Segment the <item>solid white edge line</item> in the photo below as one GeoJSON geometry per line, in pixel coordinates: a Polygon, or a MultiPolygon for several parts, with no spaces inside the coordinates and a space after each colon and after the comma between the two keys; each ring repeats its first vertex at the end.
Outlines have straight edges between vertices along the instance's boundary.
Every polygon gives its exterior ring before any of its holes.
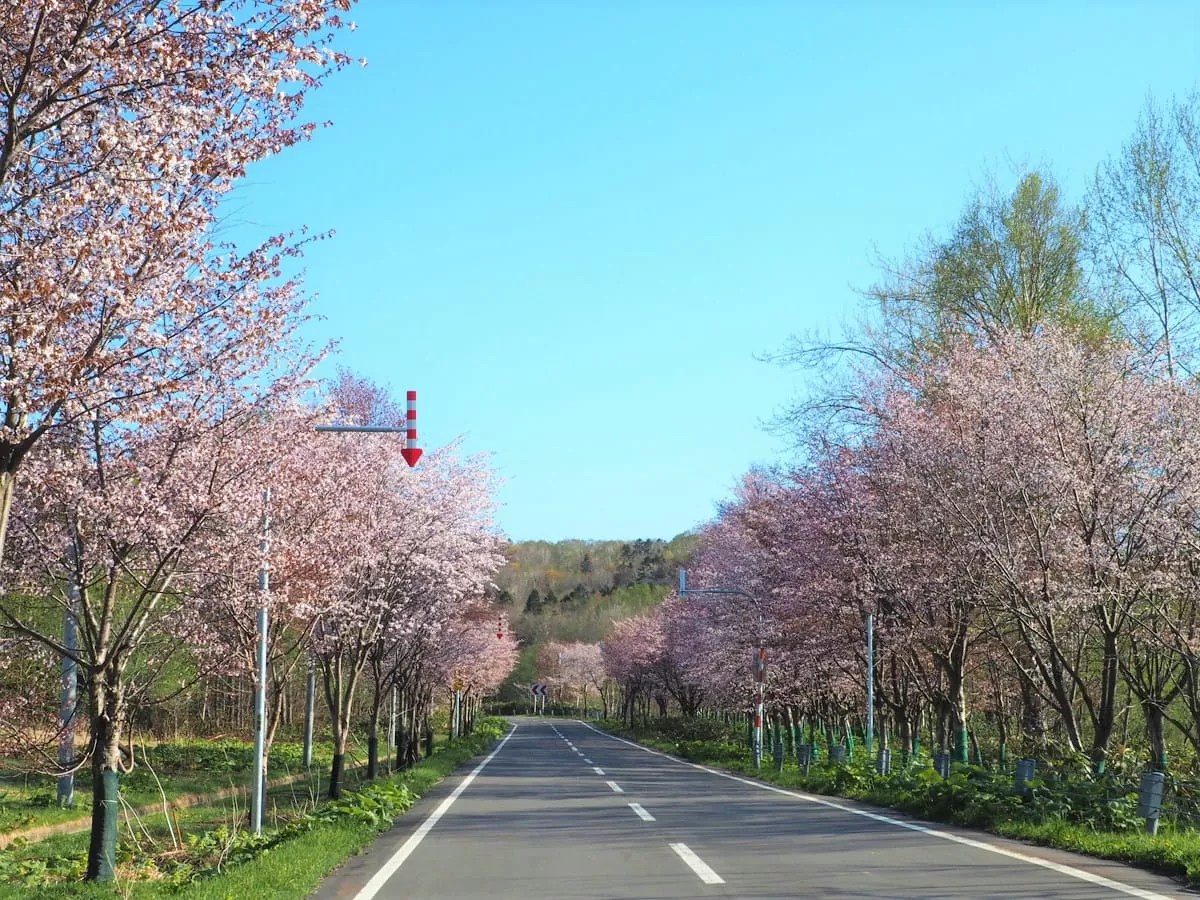
{"type": "Polygon", "coordinates": [[[670,847],[695,873],[706,884],[723,884],[726,882],[719,875],[685,844],[681,843],[670,843],[670,847]]]}
{"type": "Polygon", "coordinates": [[[514,724],[512,728],[491,753],[473,770],[464,779],[404,843],[354,896],[354,900],[371,900],[403,864],[424,838],[433,828],[450,807],[483,769],[503,748],[519,726],[514,724]]]}
{"type": "Polygon", "coordinates": [[[785,789],[722,772],[677,758],[605,732],[579,720],[581,725],[609,738],[680,764],[747,785],[788,796],[959,844],[990,852],[1044,868],[1142,900],[1171,900],[1165,895],[1132,886],[1064,864],[1042,859],[984,842],[851,807],[819,797],[785,789]]]}
{"type": "Polygon", "coordinates": [[[639,804],[631,801],[628,805],[643,821],[655,821],[655,818],[639,804]]]}
{"type": "Polygon", "coordinates": [[[615,793],[624,793],[623,789],[617,783],[613,781],[608,781],[607,784],[615,793]]]}

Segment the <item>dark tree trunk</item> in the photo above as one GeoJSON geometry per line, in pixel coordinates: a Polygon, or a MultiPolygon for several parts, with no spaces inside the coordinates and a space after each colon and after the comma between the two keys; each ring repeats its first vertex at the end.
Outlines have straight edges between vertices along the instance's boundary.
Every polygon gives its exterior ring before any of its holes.
{"type": "Polygon", "coordinates": [[[343,751],[339,750],[333,754],[330,781],[328,795],[330,799],[338,799],[342,796],[344,775],[344,765],[345,755],[343,751]]]}
{"type": "Polygon", "coordinates": [[[1156,703],[1143,701],[1142,708],[1145,716],[1147,735],[1151,749],[1151,766],[1156,770],[1166,772],[1167,766],[1164,732],[1164,712],[1162,707],[1156,703]]]}
{"type": "Polygon", "coordinates": [[[119,682],[120,676],[109,672],[101,672],[92,680],[91,731],[95,746],[92,765],[93,793],[90,839],[87,857],[86,879],[96,881],[112,881],[115,877],[115,865],[118,831],[120,759],[119,741],[125,713],[122,692],[119,682]]]}
{"type": "Polygon", "coordinates": [[[1104,653],[1102,664],[1100,694],[1095,715],[1091,756],[1096,774],[1103,774],[1106,768],[1107,752],[1116,723],[1116,708],[1118,681],[1118,659],[1117,634],[1111,630],[1106,630],[1104,638],[1104,653]]]}

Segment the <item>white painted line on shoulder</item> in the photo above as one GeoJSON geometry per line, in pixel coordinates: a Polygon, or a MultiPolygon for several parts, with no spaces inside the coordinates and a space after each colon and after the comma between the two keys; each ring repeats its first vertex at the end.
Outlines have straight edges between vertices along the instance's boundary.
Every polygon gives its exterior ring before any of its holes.
{"type": "Polygon", "coordinates": [[[607,785],[616,793],[624,793],[623,789],[619,785],[613,781],[606,781],[607,785]]]}
{"type": "Polygon", "coordinates": [[[705,884],[723,884],[726,882],[719,875],[685,844],[681,843],[670,843],[670,847],[697,875],[705,884]]]}
{"type": "Polygon", "coordinates": [[[601,768],[597,767],[593,767],[593,771],[598,775],[604,776],[603,775],[605,774],[603,770],[601,768]]]}
{"type": "Polygon", "coordinates": [[[643,821],[655,821],[655,818],[643,808],[640,804],[631,802],[628,805],[643,821]]]}
{"type": "Polygon", "coordinates": [[[704,772],[757,788],[788,796],[880,822],[1003,856],[1041,867],[1142,900],[1171,900],[1167,895],[1129,885],[1070,866],[1043,859],[978,840],[859,809],[818,797],[754,781],[685,761],[610,734],[582,721],[578,723],[601,735],[643,751],[704,772]]]}
{"type": "Polygon", "coordinates": [[[518,728],[515,724],[493,751],[472,770],[454,790],[429,816],[384,865],[380,868],[354,897],[354,900],[371,900],[403,864],[455,801],[472,782],[476,777],[502,749],[518,728]]]}

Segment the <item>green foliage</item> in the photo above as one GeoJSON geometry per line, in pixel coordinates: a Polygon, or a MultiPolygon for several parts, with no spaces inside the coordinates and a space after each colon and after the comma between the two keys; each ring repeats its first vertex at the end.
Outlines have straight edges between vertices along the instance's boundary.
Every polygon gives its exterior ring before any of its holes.
{"type": "Polygon", "coordinates": [[[378,830],[387,830],[394,821],[414,804],[417,798],[404,783],[395,784],[381,783],[370,785],[362,791],[349,793],[341,799],[328,802],[314,813],[315,820],[328,822],[346,818],[368,825],[378,830]]]}
{"type": "Polygon", "coordinates": [[[1046,172],[1022,172],[1011,194],[1004,194],[993,184],[971,198],[948,239],[930,242],[914,260],[895,268],[889,281],[870,292],[880,304],[891,351],[904,366],[940,355],[948,344],[968,335],[978,340],[994,340],[1006,333],[1029,335],[1050,322],[1093,342],[1113,334],[1114,313],[1098,306],[1084,288],[1082,262],[1083,212],[1066,204],[1055,181],[1046,172]]]}

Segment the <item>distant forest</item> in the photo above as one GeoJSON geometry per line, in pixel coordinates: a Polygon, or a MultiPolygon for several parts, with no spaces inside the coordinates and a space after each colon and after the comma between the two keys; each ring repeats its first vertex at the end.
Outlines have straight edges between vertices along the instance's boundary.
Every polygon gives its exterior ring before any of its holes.
{"type": "Polygon", "coordinates": [[[537,651],[546,640],[598,642],[608,635],[614,621],[647,611],[658,605],[677,582],[677,571],[694,553],[698,540],[695,534],[683,533],[668,541],[652,539],[628,541],[530,541],[510,544],[506,550],[509,562],[496,576],[498,602],[506,609],[521,645],[521,661],[501,695],[517,696],[512,685],[532,682],[537,651]]]}
{"type": "Polygon", "coordinates": [[[670,540],[600,541],[567,540],[555,543],[540,541],[513,543],[507,549],[509,564],[497,574],[498,601],[516,615],[539,615],[579,609],[595,598],[608,598],[620,591],[629,596],[642,595],[644,591],[626,591],[637,586],[669,586],[675,583],[678,568],[684,565],[696,546],[696,535],[685,533],[670,540]]]}

